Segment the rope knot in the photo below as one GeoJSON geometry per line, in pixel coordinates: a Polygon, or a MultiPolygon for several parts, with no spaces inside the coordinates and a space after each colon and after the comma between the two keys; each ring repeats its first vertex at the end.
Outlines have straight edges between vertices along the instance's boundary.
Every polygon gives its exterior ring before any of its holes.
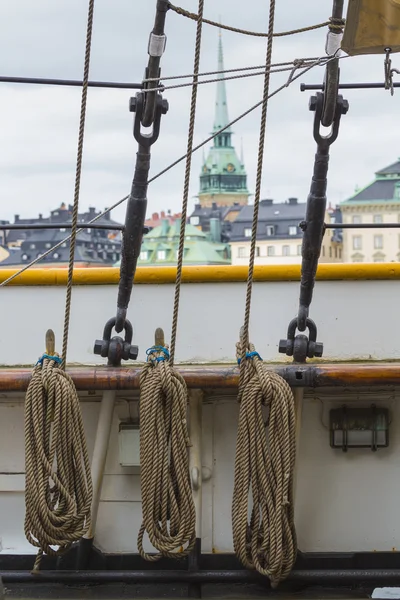
{"type": "Polygon", "coordinates": [[[158,346],[154,345],[146,351],[147,358],[147,362],[153,363],[154,365],[161,362],[169,361],[170,355],[168,348],[163,346],[158,346]]]}
{"type": "Polygon", "coordinates": [[[52,356],[45,353],[39,358],[36,364],[36,366],[40,364],[41,365],[43,366],[43,362],[47,359],[48,360],[53,361],[58,364],[61,364],[63,359],[58,356],[52,356]]]}
{"type": "MultiPolygon", "coordinates": [[[[263,360],[257,351],[252,351],[250,352],[246,352],[245,359],[252,359],[256,357],[261,361],[263,360]]],[[[239,366],[241,363],[242,358],[240,356],[237,360],[239,366]]]]}

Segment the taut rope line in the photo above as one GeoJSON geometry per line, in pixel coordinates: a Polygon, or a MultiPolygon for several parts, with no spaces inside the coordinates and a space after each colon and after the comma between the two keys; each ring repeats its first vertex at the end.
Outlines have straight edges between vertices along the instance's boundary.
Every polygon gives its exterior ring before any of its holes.
{"type": "Polygon", "coordinates": [[[27,392],[25,403],[25,503],[26,509],[24,530],[28,541],[39,549],[33,570],[38,570],[43,552],[52,555],[63,553],[86,533],[90,526],[90,513],[92,498],[92,485],[89,460],[78,394],[71,378],[65,373],[71,304],[74,261],[78,223],[79,198],[82,163],[91,45],[93,26],[94,0],[89,0],[83,82],[78,143],[72,225],[64,323],[62,359],[55,352],[54,334],[50,331],[46,334],[46,353],[36,364],[27,392]],[[57,551],[51,546],[58,546],[57,551]]]}
{"type": "Polygon", "coordinates": [[[269,25],[259,143],[256,182],[248,278],[247,283],[244,324],[237,347],[237,357],[240,367],[238,400],[240,404],[232,510],[233,541],[235,552],[245,567],[256,570],[269,578],[273,587],[288,575],[295,561],[297,548],[294,520],[293,497],[293,483],[296,449],[294,399],[290,387],[281,377],[269,371],[249,340],[249,328],[259,207],[260,202],[269,91],[275,9],[275,0],[270,0],[269,25]],[[262,406],[269,407],[268,441],[266,435],[262,406]],[[249,523],[248,519],[250,490],[253,504],[249,523]]]}
{"type": "Polygon", "coordinates": [[[140,377],[140,440],[141,484],[143,521],[138,538],[138,549],[143,558],[153,561],[165,556],[178,559],[192,552],[196,539],[196,517],[190,479],[188,454],[189,438],[186,419],[188,402],[188,391],[184,379],[173,367],[176,341],[186,224],[193,142],[195,122],[199,71],[204,0],[199,0],[198,7],[199,20],[197,24],[191,100],[181,221],[174,302],[171,341],[171,351],[166,347],[162,330],[157,330],[155,344],[148,352],[148,361],[140,377]],[[146,530],[152,544],[159,552],[155,555],[148,555],[143,548],[143,537],[146,530]]]}

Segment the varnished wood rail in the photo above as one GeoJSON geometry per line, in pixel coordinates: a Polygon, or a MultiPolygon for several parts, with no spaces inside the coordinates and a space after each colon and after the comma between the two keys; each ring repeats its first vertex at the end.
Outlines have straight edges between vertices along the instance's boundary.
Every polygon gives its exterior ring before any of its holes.
{"type": "MultiPolygon", "coordinates": [[[[271,369],[285,378],[292,387],[329,387],[386,385],[393,386],[400,385],[400,363],[382,363],[344,363],[295,365],[297,364],[279,365],[270,365],[271,369]]],[[[122,390],[126,391],[138,389],[139,385],[140,366],[130,367],[113,368],[107,367],[72,367],[66,370],[73,379],[78,391],[103,390],[122,390]]],[[[178,369],[185,379],[189,388],[214,389],[234,389],[238,387],[239,375],[238,368],[233,365],[177,365],[178,369]]],[[[0,392],[19,392],[26,391],[31,377],[31,370],[26,368],[0,368],[0,392]]]]}

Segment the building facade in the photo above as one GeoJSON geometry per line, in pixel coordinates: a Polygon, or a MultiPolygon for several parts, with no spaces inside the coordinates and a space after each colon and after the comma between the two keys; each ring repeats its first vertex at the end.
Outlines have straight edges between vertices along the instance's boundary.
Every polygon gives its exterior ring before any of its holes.
{"type": "MultiPolygon", "coordinates": [[[[274,203],[272,199],[261,200],[259,210],[255,264],[259,265],[276,264],[300,264],[302,259],[302,241],[303,233],[298,224],[305,219],[306,203],[299,203],[297,198],[290,198],[284,203],[274,203]]],[[[232,265],[247,265],[249,260],[250,252],[253,211],[253,206],[245,206],[232,224],[231,247],[232,265]]],[[[320,262],[342,262],[342,244],[340,230],[331,231],[327,228],[321,250],[320,262]]],[[[339,211],[327,210],[325,222],[328,223],[334,220],[340,222],[339,211]]]]}
{"type": "MultiPolygon", "coordinates": [[[[61,242],[61,246],[45,257],[36,265],[40,267],[67,267],[69,260],[70,245],[68,241],[62,242],[67,237],[70,230],[62,226],[71,223],[73,207],[64,204],[50,212],[50,216],[45,218],[40,214],[38,218],[26,219],[21,219],[19,215],[15,215],[15,224],[26,225],[27,229],[21,230],[6,230],[4,236],[3,251],[0,255],[0,267],[6,268],[17,267],[27,264],[61,242]],[[29,229],[29,225],[53,223],[60,226],[55,229],[29,229]]],[[[75,266],[80,267],[111,266],[120,258],[121,248],[121,232],[113,230],[88,228],[77,236],[75,252],[75,266]]],[[[79,214],[79,223],[87,223],[100,214],[92,206],[87,212],[79,214]]],[[[105,225],[117,224],[108,214],[98,219],[97,223],[105,225]]]]}
{"type": "MultiPolygon", "coordinates": [[[[247,187],[247,177],[243,161],[243,155],[239,158],[232,144],[232,131],[230,126],[214,138],[212,146],[203,162],[200,178],[200,190],[198,196],[198,201],[201,207],[212,207],[213,203],[221,207],[228,207],[235,204],[244,205],[248,203],[249,193],[247,187]]],[[[213,133],[228,125],[229,121],[226,88],[223,71],[224,67],[222,40],[220,33],[218,52],[218,74],[217,92],[213,133]]]]}
{"type": "Polygon", "coordinates": [[[352,197],[340,204],[343,217],[343,223],[356,225],[363,224],[376,224],[378,228],[364,229],[343,229],[344,262],[396,262],[400,260],[400,238],[399,229],[391,229],[379,228],[380,223],[400,223],[400,158],[397,162],[377,172],[374,181],[361,190],[357,191],[352,197]]]}

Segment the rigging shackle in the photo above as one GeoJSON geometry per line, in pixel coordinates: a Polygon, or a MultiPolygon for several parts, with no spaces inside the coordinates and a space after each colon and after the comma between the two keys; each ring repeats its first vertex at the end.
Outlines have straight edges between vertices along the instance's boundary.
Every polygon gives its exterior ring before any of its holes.
{"type": "Polygon", "coordinates": [[[133,132],[138,145],[138,149],[132,186],[126,209],[125,225],[122,235],[122,243],[120,275],[117,304],[117,312],[115,328],[118,333],[124,328],[128,306],[130,301],[134,277],[141,249],[147,204],[147,195],[148,177],[150,166],[150,148],[157,140],[159,135],[161,116],[168,112],[168,101],[162,98],[161,94],[157,93],[155,118],[151,134],[144,134],[141,130],[141,123],[145,105],[143,92],[139,92],[130,102],[130,110],[135,113],[135,118],[133,132]]]}
{"type": "Polygon", "coordinates": [[[126,319],[124,324],[125,334],[125,339],[119,336],[111,337],[112,330],[116,322],[116,318],[110,318],[107,322],[104,328],[103,336],[103,340],[96,340],[94,347],[94,354],[102,356],[104,358],[108,358],[108,365],[111,366],[116,367],[120,366],[122,360],[136,360],[139,353],[138,346],[132,345],[133,331],[131,323],[126,319]]]}
{"type": "Polygon", "coordinates": [[[294,361],[300,363],[304,363],[307,358],[322,357],[323,353],[323,344],[317,341],[317,329],[314,321],[308,318],[306,321],[306,325],[309,331],[309,337],[301,333],[296,335],[297,323],[297,318],[294,318],[288,325],[287,340],[280,340],[279,345],[279,352],[294,357],[294,361]]]}
{"type": "Polygon", "coordinates": [[[161,57],[165,50],[167,38],[164,31],[166,15],[170,5],[168,0],[157,0],[156,13],[154,26],[149,38],[148,49],[149,58],[148,65],[145,71],[144,79],[154,79],[155,81],[145,81],[142,88],[146,90],[144,101],[144,107],[141,119],[141,123],[143,127],[150,127],[156,119],[157,99],[157,91],[151,92],[148,91],[159,87],[159,79],[161,74],[160,65],[161,57]]]}

